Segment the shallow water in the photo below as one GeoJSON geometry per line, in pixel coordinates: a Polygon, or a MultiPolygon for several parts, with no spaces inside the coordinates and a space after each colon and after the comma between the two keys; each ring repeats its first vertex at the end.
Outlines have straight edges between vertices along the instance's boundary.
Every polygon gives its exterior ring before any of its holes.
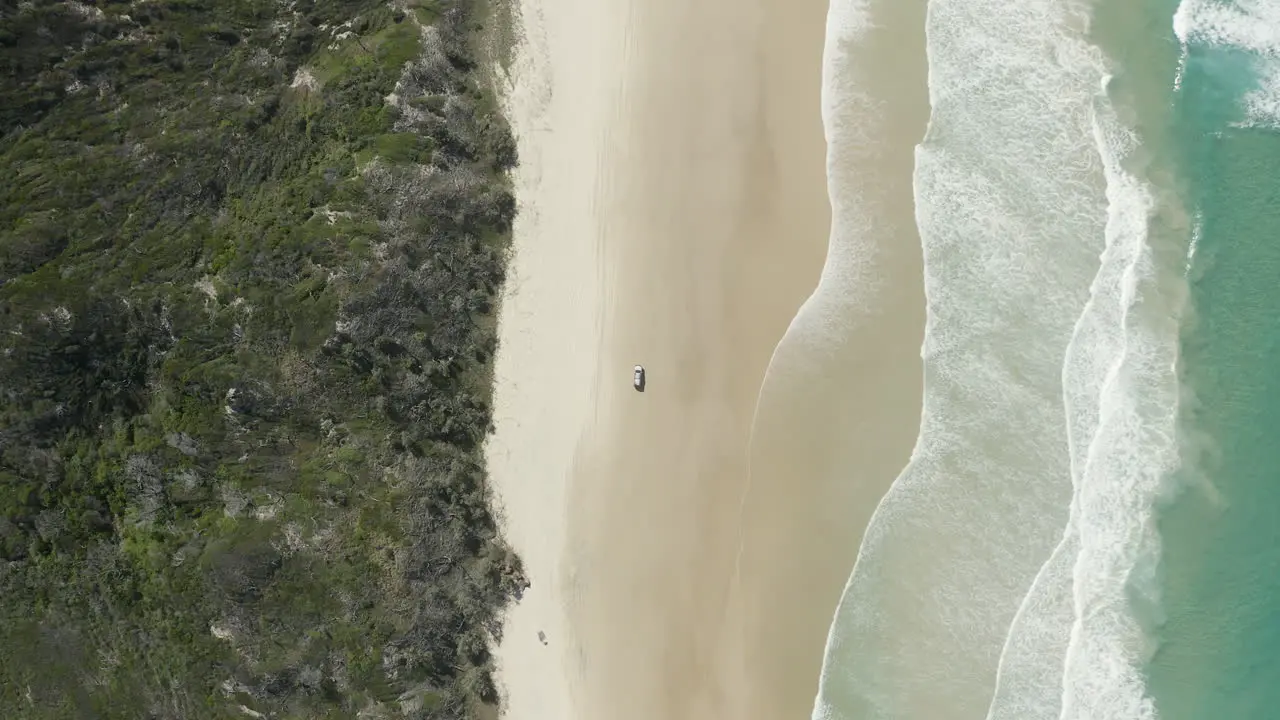
{"type": "Polygon", "coordinates": [[[830,621],[872,510],[908,458],[917,432],[921,399],[919,350],[924,322],[921,248],[913,217],[912,168],[914,146],[923,135],[928,113],[924,56],[924,0],[895,0],[876,15],[877,32],[868,34],[867,4],[841,4],[830,8],[824,63],[824,84],[845,90],[822,97],[831,224],[826,260],[818,287],[803,305],[774,352],[757,403],[750,450],[750,480],[742,505],[742,542],[736,565],[734,642],[725,646],[726,668],[740,674],[733,711],[722,715],[737,720],[768,720],[806,715],[811,709],[830,621]],[[874,71],[893,66],[893,74],[874,71]]]}
{"type": "Polygon", "coordinates": [[[1007,4],[977,0],[932,0],[927,19],[931,121],[916,158],[914,185],[928,302],[922,426],[913,455],[872,518],[830,633],[815,718],[1266,718],[1280,700],[1280,622],[1280,445],[1271,429],[1280,425],[1280,244],[1273,238],[1280,214],[1280,3],[1251,0],[1112,0],[1007,4]]]}
{"type": "Polygon", "coordinates": [[[1271,100],[1280,90],[1280,5],[1255,2],[1217,3],[1183,0],[1175,24],[1186,51],[1177,105],[1178,139],[1188,158],[1187,182],[1198,220],[1196,251],[1188,267],[1195,317],[1184,333],[1184,376],[1188,401],[1183,415],[1185,462],[1178,475],[1187,489],[1163,512],[1159,528],[1165,544],[1160,645],[1150,665],[1149,684],[1160,718],[1274,718],[1280,699],[1280,622],[1280,444],[1274,434],[1280,410],[1280,246],[1275,233],[1280,224],[1280,179],[1275,170],[1280,159],[1280,119],[1271,100]]]}
{"type": "Polygon", "coordinates": [[[924,406],[920,436],[911,460],[873,516],[831,632],[816,717],[850,718],[983,717],[988,707],[1007,630],[1035,576],[1063,534],[1071,495],[1071,464],[1064,424],[1062,361],[1097,270],[1106,219],[1102,165],[1094,148],[1090,104],[1101,79],[1101,65],[1081,34],[1082,17],[1062,3],[933,0],[926,23],[932,113],[928,132],[917,152],[914,175],[916,216],[923,246],[928,322],[924,344],[924,406]]]}

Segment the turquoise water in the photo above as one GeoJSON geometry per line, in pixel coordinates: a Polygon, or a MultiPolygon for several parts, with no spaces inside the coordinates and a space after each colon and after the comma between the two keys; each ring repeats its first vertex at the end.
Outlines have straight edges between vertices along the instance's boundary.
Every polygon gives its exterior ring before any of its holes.
{"type": "Polygon", "coordinates": [[[1161,516],[1160,531],[1164,539],[1162,606],[1167,619],[1159,631],[1161,643],[1150,665],[1150,690],[1161,718],[1168,720],[1211,718],[1272,718],[1280,716],[1280,134],[1274,125],[1280,118],[1249,116],[1249,96],[1266,90],[1270,52],[1280,50],[1280,26],[1247,14],[1249,3],[1231,6],[1233,22],[1267,31],[1260,41],[1234,42],[1228,27],[1189,38],[1183,81],[1177,104],[1179,139],[1188,151],[1188,182],[1199,217],[1200,237],[1191,266],[1191,295],[1196,317],[1184,332],[1184,380],[1194,399],[1183,418],[1188,460],[1182,472],[1189,488],[1161,516]],[[1270,48],[1249,45],[1276,42],[1270,48]]]}
{"type": "MultiPolygon", "coordinates": [[[[1193,720],[1280,718],[1280,0],[1023,0],[930,0],[927,23],[932,117],[915,159],[916,216],[924,249],[929,318],[924,347],[924,411],[914,456],[874,514],[832,627],[814,717],[826,719],[1193,720]]],[[[875,23],[876,1],[835,0],[863,8],[875,23]]]]}

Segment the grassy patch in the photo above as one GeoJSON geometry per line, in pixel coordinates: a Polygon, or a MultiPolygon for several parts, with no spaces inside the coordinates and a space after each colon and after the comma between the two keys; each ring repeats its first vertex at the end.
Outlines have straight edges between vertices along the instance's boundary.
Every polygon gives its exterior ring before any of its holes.
{"type": "Polygon", "coordinates": [[[349,22],[350,28],[339,31],[314,60],[314,75],[321,85],[327,85],[339,79],[362,73],[392,73],[398,75],[405,64],[417,56],[419,49],[420,32],[417,25],[405,16],[387,8],[379,8],[357,16],[349,22]]]}

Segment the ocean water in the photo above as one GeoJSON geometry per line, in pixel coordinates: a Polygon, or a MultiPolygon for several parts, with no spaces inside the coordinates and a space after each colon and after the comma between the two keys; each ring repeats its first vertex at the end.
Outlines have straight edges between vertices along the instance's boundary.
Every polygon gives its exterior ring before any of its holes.
{"type": "Polygon", "coordinates": [[[1178,140],[1187,153],[1187,190],[1198,220],[1195,251],[1188,266],[1194,315],[1184,332],[1185,456],[1179,477],[1186,489],[1161,513],[1159,529],[1164,539],[1161,600],[1164,619],[1149,670],[1149,689],[1160,719],[1280,717],[1280,492],[1280,229],[1280,30],[1280,3],[1241,0],[1231,3],[1183,0],[1173,23],[1184,52],[1177,101],[1178,140]]]}
{"type": "Polygon", "coordinates": [[[915,209],[924,255],[928,319],[924,347],[924,408],[916,450],[872,517],[830,631],[814,718],[1167,719],[1280,717],[1280,436],[1280,221],[1280,3],[1275,0],[1026,0],[931,0],[926,19],[931,117],[914,162],[915,209]]]}

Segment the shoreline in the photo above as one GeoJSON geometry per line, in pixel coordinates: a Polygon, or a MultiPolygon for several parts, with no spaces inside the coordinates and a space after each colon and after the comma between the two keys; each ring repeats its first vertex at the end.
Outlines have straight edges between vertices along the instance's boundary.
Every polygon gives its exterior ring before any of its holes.
{"type": "Polygon", "coordinates": [[[826,249],[828,217],[819,90],[825,3],[809,3],[804,10],[780,2],[714,3],[649,2],[631,9],[612,120],[599,166],[604,311],[594,419],[580,447],[569,491],[569,615],[581,646],[582,717],[626,719],[730,717],[740,688],[723,669],[724,624],[738,543],[738,507],[746,485],[749,432],[764,371],[779,339],[818,280],[826,249]],[[643,396],[630,388],[629,369],[635,362],[647,366],[650,383],[643,396]]]}
{"type": "MultiPolygon", "coordinates": [[[[793,337],[815,322],[815,305],[832,309],[832,279],[849,280],[848,261],[835,258],[826,128],[821,114],[828,4],[814,0],[800,7],[776,0],[588,4],[571,0],[522,0],[518,48],[505,107],[521,151],[511,271],[500,315],[490,472],[506,538],[523,560],[532,587],[509,614],[497,657],[505,716],[519,720],[751,718],[812,707],[826,633],[855,550],[796,544],[787,537],[816,513],[824,527],[838,524],[832,506],[868,516],[914,444],[919,410],[919,341],[924,315],[919,260],[880,258],[881,266],[912,279],[895,292],[878,287],[887,308],[826,348],[806,348],[793,337]],[[860,455],[834,457],[835,433],[874,425],[873,409],[810,412],[831,387],[785,381],[806,352],[843,391],[851,391],[831,360],[891,329],[892,340],[871,364],[906,362],[875,407],[907,405],[902,431],[869,433],[860,455]],[[869,462],[877,479],[834,497],[829,473],[835,461],[869,462]],[[767,590],[798,575],[831,585],[831,597],[816,601],[767,590]],[[788,459],[819,450],[823,459],[802,467],[802,483],[784,489],[788,459]],[[779,427],[822,436],[826,450],[778,441],[779,427]],[[798,647],[779,627],[799,628],[811,672],[792,669],[798,647]],[[643,395],[630,388],[630,367],[645,364],[651,382],[643,395]],[[801,613],[800,623],[775,623],[761,607],[801,613]],[[876,455],[874,445],[889,438],[889,451],[876,455]]],[[[906,210],[895,204],[890,225],[913,224],[908,161],[906,210]]]]}
{"type": "Polygon", "coordinates": [[[751,448],[751,487],[743,509],[744,543],[734,591],[739,637],[733,647],[746,681],[737,718],[753,720],[808,716],[813,711],[835,611],[859,551],[863,533],[882,497],[909,461],[918,436],[923,398],[922,342],[926,323],[922,249],[914,214],[914,152],[929,119],[923,34],[925,3],[898,0],[854,8],[837,0],[831,6],[822,67],[824,129],[827,139],[826,167],[832,206],[830,248],[820,282],[780,342],[762,386],[751,448]],[[898,67],[892,78],[863,68],[898,67]]]}

